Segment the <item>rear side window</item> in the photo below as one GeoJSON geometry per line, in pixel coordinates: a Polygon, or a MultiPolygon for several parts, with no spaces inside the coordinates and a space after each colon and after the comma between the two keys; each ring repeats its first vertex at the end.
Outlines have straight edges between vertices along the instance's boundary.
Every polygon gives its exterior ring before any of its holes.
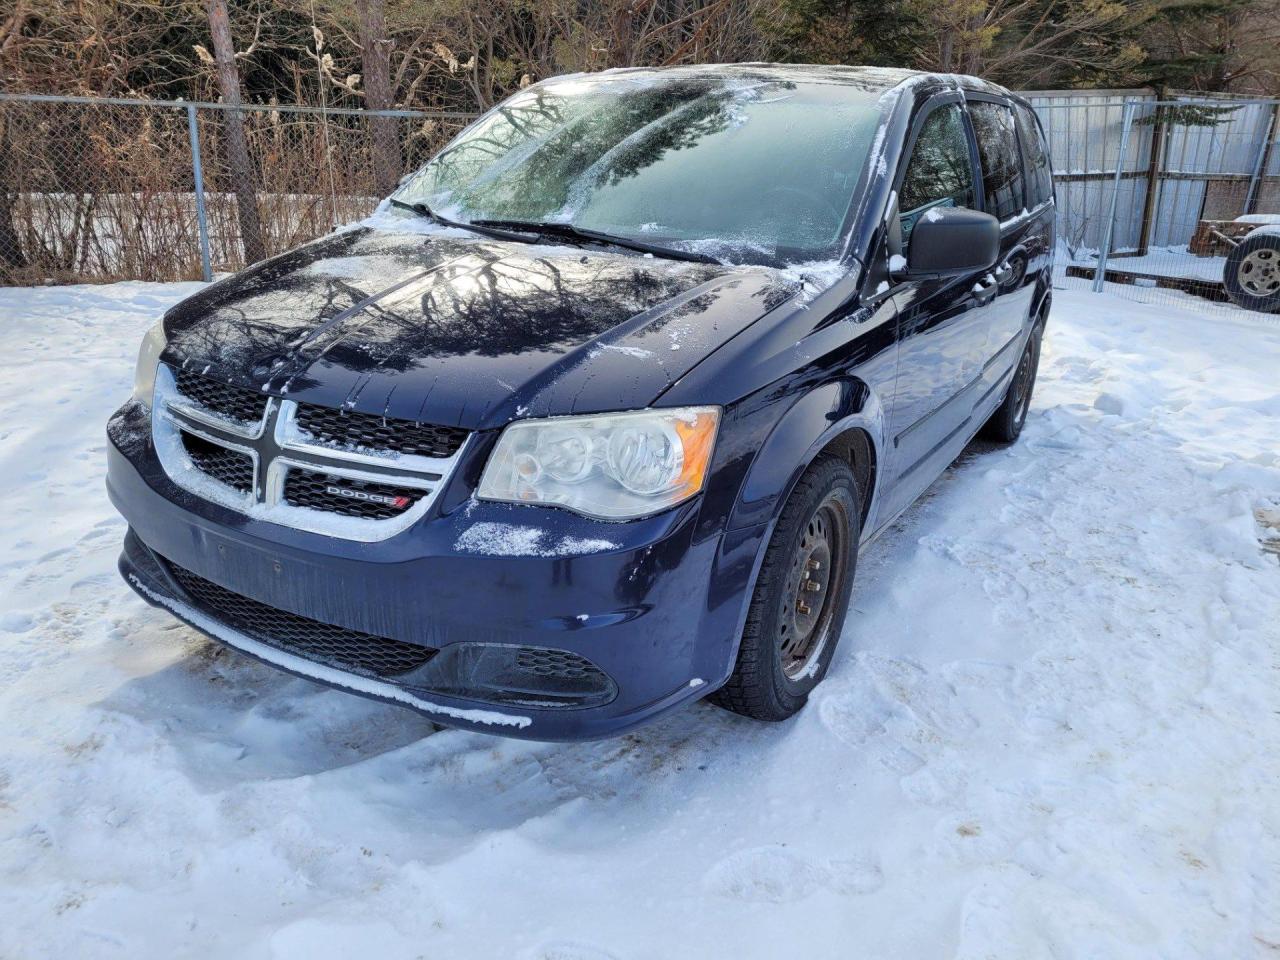
{"type": "Polygon", "coordinates": [[[1012,111],[1005,105],[983,101],[969,103],[970,116],[973,122],[982,168],[986,211],[1005,221],[1019,214],[1025,206],[1024,183],[1020,151],[1012,111]]]}
{"type": "Polygon", "coordinates": [[[1030,108],[1020,104],[1015,106],[1019,138],[1022,144],[1026,167],[1028,204],[1033,206],[1048,200],[1052,194],[1049,159],[1045,144],[1034,114],[1030,108]]]}
{"type": "Polygon", "coordinates": [[[915,223],[926,210],[936,206],[974,207],[976,201],[975,184],[963,114],[958,104],[949,104],[936,109],[928,115],[915,142],[899,191],[899,205],[904,243],[908,240],[915,223]]]}

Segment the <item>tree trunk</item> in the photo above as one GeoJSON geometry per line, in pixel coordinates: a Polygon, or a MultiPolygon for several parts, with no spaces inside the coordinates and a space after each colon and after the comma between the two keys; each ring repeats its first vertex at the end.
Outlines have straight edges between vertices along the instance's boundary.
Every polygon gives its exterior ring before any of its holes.
{"type": "MultiPolygon", "coordinates": [[[[227,154],[246,265],[263,260],[266,254],[256,200],[253,169],[248,150],[243,113],[236,108],[222,111],[227,143],[227,154]]],[[[223,102],[237,108],[241,103],[241,92],[226,0],[206,0],[218,82],[223,102]]]]}
{"type": "MultiPolygon", "coordinates": [[[[387,37],[384,8],[384,0],[357,0],[362,66],[367,108],[373,110],[388,110],[394,107],[390,76],[390,56],[391,42],[387,37]]],[[[402,173],[402,160],[397,117],[370,117],[370,121],[374,151],[374,171],[379,193],[385,196],[394,190],[402,173]]]]}
{"type": "Polygon", "coordinates": [[[9,124],[0,112],[0,277],[5,268],[16,271],[28,265],[20,243],[19,236],[13,221],[13,209],[17,196],[18,188],[12,176],[9,141],[9,124]]]}
{"type": "Polygon", "coordinates": [[[942,72],[952,72],[952,62],[954,53],[955,35],[955,31],[951,29],[944,30],[941,38],[939,62],[937,65],[937,69],[942,72]]]}

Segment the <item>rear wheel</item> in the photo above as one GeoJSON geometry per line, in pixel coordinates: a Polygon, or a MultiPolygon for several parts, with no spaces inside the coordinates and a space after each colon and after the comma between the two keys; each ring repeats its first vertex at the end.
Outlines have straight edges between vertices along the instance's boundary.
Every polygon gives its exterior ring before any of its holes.
{"type": "Polygon", "coordinates": [[[1255,233],[1245,237],[1228,255],[1223,280],[1226,291],[1233,302],[1247,309],[1269,312],[1280,312],[1280,233],[1255,233]]]}
{"type": "Polygon", "coordinates": [[[730,710],[759,720],[778,721],[788,718],[804,706],[809,693],[825,675],[835,650],[849,604],[860,529],[860,502],[855,477],[847,461],[826,454],[815,461],[800,479],[775,527],[752,598],[734,672],[725,685],[712,696],[713,701],[730,710]]]}
{"type": "Polygon", "coordinates": [[[1043,324],[1038,322],[1030,334],[1002,404],[993,413],[981,431],[984,438],[1001,443],[1012,443],[1018,438],[1025,422],[1036,380],[1042,337],[1043,324]]]}

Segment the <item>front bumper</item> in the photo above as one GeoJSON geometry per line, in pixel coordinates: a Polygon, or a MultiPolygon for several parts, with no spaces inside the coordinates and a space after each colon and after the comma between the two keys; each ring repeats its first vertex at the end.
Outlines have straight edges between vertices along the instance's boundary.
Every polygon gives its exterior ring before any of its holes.
{"type": "Polygon", "coordinates": [[[470,501],[445,514],[431,513],[402,533],[377,543],[352,542],[257,520],[186,493],[169,481],[154,454],[141,407],[131,406],[117,414],[108,427],[108,492],[131,526],[120,570],[138,594],[212,637],[292,673],[359,694],[412,707],[442,724],[541,740],[587,739],[620,733],[719,686],[730,673],[765,528],[727,532],[701,518],[698,499],[659,517],[621,524],[589,520],[560,510],[470,501]],[[403,676],[382,679],[344,670],[241,629],[196,600],[172,574],[175,566],[238,595],[300,617],[378,637],[441,651],[424,667],[403,676]],[[442,683],[443,664],[466,660],[479,648],[495,651],[521,647],[566,652],[586,659],[608,678],[607,693],[548,705],[458,694],[458,683],[442,683]]]}

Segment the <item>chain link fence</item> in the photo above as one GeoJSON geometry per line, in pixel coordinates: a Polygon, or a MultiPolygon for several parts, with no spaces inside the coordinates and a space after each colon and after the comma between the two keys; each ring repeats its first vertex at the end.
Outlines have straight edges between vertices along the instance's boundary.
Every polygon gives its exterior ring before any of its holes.
{"type": "Polygon", "coordinates": [[[253,106],[235,110],[216,104],[0,95],[0,284],[196,279],[217,272],[238,270],[249,261],[276,254],[368,214],[402,174],[422,164],[470,120],[467,114],[396,111],[375,112],[253,106]]]}
{"type": "MultiPolygon", "coordinates": [[[[0,95],[0,284],[189,279],[241,268],[246,262],[283,251],[368,214],[402,174],[419,166],[471,120],[470,114],[415,111],[362,111],[129,100],[0,95]]],[[[1151,303],[1190,297],[1229,311],[1232,253],[1247,233],[1270,220],[1280,224],[1280,149],[1277,144],[1278,101],[1167,94],[1160,98],[1151,90],[1025,92],[1042,120],[1051,150],[1058,204],[1057,283],[1101,289],[1151,303]]],[[[1254,289],[1280,291],[1280,235],[1274,260],[1267,251],[1255,255],[1254,289]]]]}

